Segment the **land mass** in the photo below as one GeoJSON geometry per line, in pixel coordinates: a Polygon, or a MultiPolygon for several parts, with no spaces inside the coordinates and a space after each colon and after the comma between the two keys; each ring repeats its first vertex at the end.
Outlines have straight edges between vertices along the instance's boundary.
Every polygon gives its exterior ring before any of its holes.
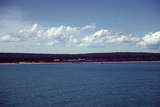
{"type": "Polygon", "coordinates": [[[0,63],[103,63],[112,62],[110,63],[119,62],[145,62],[160,61],[160,53],[151,53],[133,52],[116,52],[112,53],[95,53],[77,54],[43,54],[25,53],[0,53],[0,63]]]}

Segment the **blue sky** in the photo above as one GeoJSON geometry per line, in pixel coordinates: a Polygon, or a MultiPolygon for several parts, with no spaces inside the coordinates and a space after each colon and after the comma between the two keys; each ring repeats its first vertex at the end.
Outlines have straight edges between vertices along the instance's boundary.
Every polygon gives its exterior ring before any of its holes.
{"type": "Polygon", "coordinates": [[[1,26],[0,35],[0,52],[18,52],[51,53],[75,53],[98,52],[135,51],[158,52],[160,51],[160,1],[158,0],[40,0],[1,0],[0,3],[0,28],[1,26]]]}

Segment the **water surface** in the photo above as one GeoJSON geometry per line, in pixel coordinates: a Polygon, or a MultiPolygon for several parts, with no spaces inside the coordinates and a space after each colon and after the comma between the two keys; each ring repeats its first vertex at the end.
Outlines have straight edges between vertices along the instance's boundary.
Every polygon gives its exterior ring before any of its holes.
{"type": "Polygon", "coordinates": [[[30,64],[0,65],[0,107],[160,107],[160,63],[150,63],[146,64],[30,64]]]}

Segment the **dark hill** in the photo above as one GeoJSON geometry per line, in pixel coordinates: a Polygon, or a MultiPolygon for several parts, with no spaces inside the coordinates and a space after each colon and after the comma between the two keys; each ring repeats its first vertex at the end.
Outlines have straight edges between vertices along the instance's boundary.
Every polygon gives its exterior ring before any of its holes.
{"type": "Polygon", "coordinates": [[[118,52],[116,53],[97,53],[79,54],[39,54],[21,53],[0,53],[0,63],[10,63],[27,62],[103,62],[120,61],[160,61],[160,53],[147,53],[129,52],[118,52]]]}

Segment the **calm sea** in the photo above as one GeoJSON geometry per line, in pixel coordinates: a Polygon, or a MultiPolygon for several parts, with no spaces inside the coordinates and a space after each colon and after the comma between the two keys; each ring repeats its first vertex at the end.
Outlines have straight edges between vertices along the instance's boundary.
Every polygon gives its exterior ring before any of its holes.
{"type": "Polygon", "coordinates": [[[4,65],[0,65],[0,107],[160,107],[160,63],[150,63],[146,64],[52,64],[40,64],[4,65]]]}

